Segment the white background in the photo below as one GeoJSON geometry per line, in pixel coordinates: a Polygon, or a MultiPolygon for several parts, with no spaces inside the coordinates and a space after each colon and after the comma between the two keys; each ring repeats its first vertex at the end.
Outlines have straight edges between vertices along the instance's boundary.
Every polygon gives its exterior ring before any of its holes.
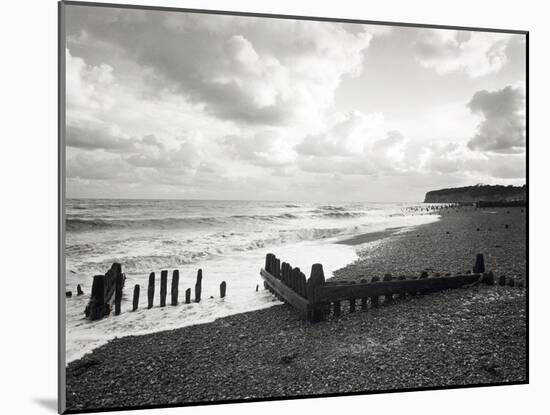
{"type": "MultiPolygon", "coordinates": [[[[4,1],[1,10],[0,88],[1,106],[0,119],[1,239],[0,312],[1,316],[0,367],[1,391],[0,410],[4,413],[54,413],[56,405],[57,377],[57,297],[57,103],[57,5],[55,0],[4,1]]],[[[548,407],[549,368],[548,315],[547,301],[550,276],[544,263],[547,252],[545,235],[548,229],[547,194],[548,124],[549,112],[545,100],[548,93],[550,35],[545,2],[492,0],[431,1],[425,0],[321,1],[273,0],[194,0],[152,1],[140,0],[139,4],[347,18],[530,30],[530,285],[530,385],[376,395],[340,398],[316,399],[144,411],[139,413],[233,414],[292,411],[328,413],[386,413],[401,410],[411,414],[455,414],[491,412],[500,414],[537,413],[548,407]]]]}

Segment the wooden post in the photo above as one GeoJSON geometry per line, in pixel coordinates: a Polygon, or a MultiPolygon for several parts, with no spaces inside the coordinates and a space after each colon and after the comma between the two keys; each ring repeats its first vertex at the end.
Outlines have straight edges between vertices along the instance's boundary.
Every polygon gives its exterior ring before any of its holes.
{"type": "Polygon", "coordinates": [[[81,288],[81,286],[79,283],[77,286],[77,296],[80,296],[84,294],[81,288]]]}
{"type": "Polygon", "coordinates": [[[308,312],[308,317],[311,322],[318,322],[324,319],[325,309],[324,311],[325,305],[316,303],[315,295],[315,291],[316,287],[325,284],[325,279],[322,264],[313,264],[312,267],[310,277],[307,283],[307,291],[309,303],[310,308],[308,312]]]}
{"type": "Polygon", "coordinates": [[[185,302],[186,304],[190,304],[191,300],[191,288],[187,288],[185,292],[185,302]]]}
{"type": "Polygon", "coordinates": [[[105,275],[97,275],[93,277],[92,289],[91,290],[90,301],[85,310],[85,315],[93,321],[103,318],[105,311],[104,293],[105,293],[105,275]]]}
{"type": "Polygon", "coordinates": [[[224,298],[226,295],[226,283],[227,282],[223,281],[222,282],[220,285],[220,298],[224,298]]]}
{"type": "Polygon", "coordinates": [[[485,272],[484,256],[480,253],[479,252],[476,256],[476,259],[475,264],[473,268],[473,273],[479,273],[481,274],[485,272]]]}
{"type": "MultiPolygon", "coordinates": [[[[363,311],[367,311],[368,307],[367,300],[367,298],[361,298],[361,310],[363,311]]],[[[364,278],[360,280],[360,283],[363,284],[367,283],[367,280],[364,278]]]]}
{"type": "Polygon", "coordinates": [[[506,277],[505,275],[501,275],[499,278],[499,285],[501,286],[505,286],[506,284],[506,277]]]}
{"type": "Polygon", "coordinates": [[[486,273],[484,273],[482,279],[483,282],[488,285],[494,285],[495,283],[495,279],[494,275],[492,271],[486,273]]]}
{"type": "Polygon", "coordinates": [[[197,275],[197,277],[195,287],[195,302],[200,302],[201,298],[202,286],[202,269],[199,269],[197,275]]]}
{"type": "MultiPolygon", "coordinates": [[[[379,297],[377,296],[372,296],[374,297],[370,297],[371,301],[371,306],[373,307],[377,307],[379,304],[379,297]]],[[[379,281],[379,277],[378,276],[374,276],[371,280],[371,283],[374,283],[379,281]]]]}
{"type": "Polygon", "coordinates": [[[290,270],[290,287],[293,291],[298,292],[299,277],[300,273],[300,269],[299,268],[295,268],[290,270]]]}
{"type": "MultiPolygon", "coordinates": [[[[401,275],[396,278],[401,281],[403,280],[406,280],[406,276],[402,275],[401,275]]],[[[398,298],[406,296],[404,295],[399,295],[399,293],[396,297],[398,298]]]]}
{"type": "Polygon", "coordinates": [[[356,300],[355,298],[351,298],[349,299],[350,303],[350,313],[354,313],[355,312],[356,304],[356,300]]]}
{"type": "Polygon", "coordinates": [[[333,304],[333,312],[335,317],[339,317],[341,313],[341,305],[340,301],[334,301],[333,304]]]}
{"type": "Polygon", "coordinates": [[[274,259],[273,275],[278,279],[282,278],[281,277],[281,270],[280,259],[276,257],[274,259]]]}
{"type": "Polygon", "coordinates": [[[274,254],[270,253],[269,252],[266,256],[265,268],[264,269],[268,272],[273,275],[273,271],[272,273],[273,268],[274,258],[274,254]]]}
{"type": "Polygon", "coordinates": [[[162,270],[161,273],[161,279],[160,284],[161,282],[160,291],[160,307],[164,307],[166,305],[167,285],[167,281],[168,271],[166,270],[162,270]]]}
{"type": "MultiPolygon", "coordinates": [[[[384,296],[384,300],[385,304],[391,303],[393,300],[393,294],[389,294],[384,296]]],[[[383,281],[392,281],[393,279],[392,275],[388,273],[384,275],[383,281]]]]}
{"type": "Polygon", "coordinates": [[[179,287],[179,270],[174,270],[173,272],[171,288],[171,305],[175,307],[178,303],[179,287]]]}
{"type": "Polygon", "coordinates": [[[155,289],[155,273],[151,272],[149,276],[148,287],[148,293],[147,291],[148,299],[148,309],[151,309],[153,306],[154,295],[155,289]]]}
{"type": "Polygon", "coordinates": [[[123,275],[120,271],[116,273],[115,280],[115,315],[120,315],[121,311],[121,303],[123,292],[123,286],[124,282],[123,278],[125,277],[123,275]]]}
{"type": "Polygon", "coordinates": [[[307,298],[307,283],[305,275],[300,271],[300,290],[299,294],[301,295],[305,298],[307,298]]]}
{"type": "Polygon", "coordinates": [[[138,307],[139,303],[140,287],[139,283],[134,286],[133,299],[133,304],[132,311],[136,311],[138,307]]]}

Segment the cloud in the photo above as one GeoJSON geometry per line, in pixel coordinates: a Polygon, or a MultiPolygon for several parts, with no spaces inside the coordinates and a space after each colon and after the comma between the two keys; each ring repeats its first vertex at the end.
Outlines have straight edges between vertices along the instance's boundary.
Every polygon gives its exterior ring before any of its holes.
{"type": "Polygon", "coordinates": [[[469,178],[473,181],[487,183],[502,179],[524,180],[526,172],[526,162],[524,154],[506,154],[484,153],[471,150],[466,146],[455,143],[442,144],[433,143],[424,146],[418,159],[419,163],[418,170],[428,174],[461,176],[469,178]]]}
{"type": "Polygon", "coordinates": [[[317,112],[333,106],[334,92],[344,77],[358,75],[362,68],[364,51],[368,48],[373,35],[367,26],[358,28],[334,23],[278,19],[261,19],[244,17],[151,12],[144,14],[137,11],[80,7],[70,9],[68,31],[74,40],[84,31],[89,42],[111,41],[125,55],[145,68],[152,69],[161,85],[174,90],[196,103],[204,104],[207,111],[219,117],[250,124],[279,125],[309,118],[314,122],[321,116],[317,112]]]}
{"type": "Polygon", "coordinates": [[[374,114],[366,115],[359,111],[354,111],[344,114],[339,114],[333,125],[325,132],[308,135],[294,147],[299,154],[323,157],[330,156],[351,156],[363,153],[369,139],[376,134],[383,123],[383,118],[381,114],[374,114]]]}
{"type": "Polygon", "coordinates": [[[463,70],[471,77],[478,77],[500,71],[507,61],[506,49],[515,35],[495,33],[468,31],[460,31],[436,29],[426,29],[421,31],[415,43],[416,58],[423,67],[435,69],[438,74],[444,74],[456,71],[463,70]]]}
{"type": "Polygon", "coordinates": [[[408,162],[405,157],[406,139],[402,133],[398,131],[384,132],[384,120],[381,114],[364,114],[358,111],[354,111],[344,114],[338,114],[333,124],[326,132],[307,136],[294,147],[299,156],[298,165],[304,171],[319,173],[337,173],[347,175],[365,175],[398,174],[406,170],[408,162]]]}
{"type": "Polygon", "coordinates": [[[286,166],[292,163],[296,160],[296,154],[291,144],[291,140],[282,136],[277,130],[262,130],[252,135],[230,135],[219,138],[218,142],[224,152],[234,160],[248,161],[256,165],[268,167],[281,167],[286,166]]]}
{"type": "Polygon", "coordinates": [[[500,153],[509,153],[524,152],[526,143],[525,130],[525,92],[522,86],[507,86],[503,89],[492,91],[483,90],[475,93],[468,105],[471,112],[482,116],[483,120],[478,126],[477,134],[466,145],[473,150],[500,153]]]}
{"type": "Polygon", "coordinates": [[[92,150],[99,149],[115,152],[122,152],[135,150],[136,143],[134,139],[120,137],[114,129],[103,125],[99,126],[82,126],[69,124],[66,128],[66,145],[70,147],[92,150]]]}

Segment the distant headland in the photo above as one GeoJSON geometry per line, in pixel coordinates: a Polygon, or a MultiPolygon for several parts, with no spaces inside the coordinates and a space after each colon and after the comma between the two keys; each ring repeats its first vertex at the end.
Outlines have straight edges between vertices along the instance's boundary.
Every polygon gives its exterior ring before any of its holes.
{"type": "Polygon", "coordinates": [[[482,203],[497,204],[505,202],[521,205],[526,204],[526,185],[521,186],[487,185],[470,186],[435,190],[427,192],[424,201],[426,203],[482,203]]]}

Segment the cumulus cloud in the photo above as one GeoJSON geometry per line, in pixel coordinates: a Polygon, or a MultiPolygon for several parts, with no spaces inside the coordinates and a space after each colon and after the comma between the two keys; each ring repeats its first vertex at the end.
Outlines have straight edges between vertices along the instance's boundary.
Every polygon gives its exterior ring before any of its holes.
{"type": "Polygon", "coordinates": [[[269,167],[281,167],[286,166],[294,162],[296,158],[296,154],[289,139],[275,130],[262,130],[252,135],[230,135],[219,138],[218,141],[224,152],[229,155],[232,159],[248,161],[254,164],[269,167]]]}
{"type": "Polygon", "coordinates": [[[339,114],[334,123],[325,133],[308,135],[294,147],[299,156],[299,165],[302,170],[319,173],[338,173],[348,175],[375,175],[387,173],[394,174],[399,174],[407,168],[407,161],[405,157],[406,139],[402,133],[398,131],[384,132],[384,120],[381,114],[364,114],[358,111],[354,111],[346,114],[339,114]]]}
{"type": "Polygon", "coordinates": [[[136,143],[133,139],[121,137],[114,129],[104,125],[96,126],[73,125],[69,124],[66,128],[66,146],[91,150],[100,149],[116,152],[119,152],[135,150],[136,143]]]}
{"type": "Polygon", "coordinates": [[[332,125],[328,131],[317,134],[307,135],[295,148],[297,152],[303,155],[320,156],[320,157],[331,156],[351,156],[363,153],[370,138],[377,133],[383,123],[383,118],[381,114],[366,115],[358,111],[353,111],[346,114],[339,114],[337,121],[332,125]]]}
{"type": "Polygon", "coordinates": [[[507,153],[524,152],[526,140],[525,133],[525,92],[522,86],[507,86],[503,89],[492,91],[483,90],[475,93],[468,105],[471,112],[482,116],[483,120],[478,127],[477,133],[468,143],[468,147],[473,150],[501,153],[507,153]]]}
{"type": "Polygon", "coordinates": [[[500,71],[507,61],[506,51],[509,43],[515,35],[496,33],[431,29],[426,29],[421,31],[415,43],[415,48],[418,60],[422,66],[435,69],[437,73],[444,74],[455,71],[463,70],[471,77],[477,77],[500,71]]]}
{"type": "Polygon", "coordinates": [[[137,11],[131,10],[73,8],[69,18],[80,23],[68,29],[76,36],[84,30],[89,38],[112,41],[128,56],[146,67],[151,68],[181,93],[198,103],[206,104],[206,109],[220,117],[248,123],[278,125],[308,116],[315,117],[318,110],[332,106],[334,92],[344,77],[359,75],[363,61],[363,51],[367,49],[373,36],[367,26],[352,31],[344,25],[320,22],[174,13],[139,13],[139,19],[132,17],[137,11]]]}

